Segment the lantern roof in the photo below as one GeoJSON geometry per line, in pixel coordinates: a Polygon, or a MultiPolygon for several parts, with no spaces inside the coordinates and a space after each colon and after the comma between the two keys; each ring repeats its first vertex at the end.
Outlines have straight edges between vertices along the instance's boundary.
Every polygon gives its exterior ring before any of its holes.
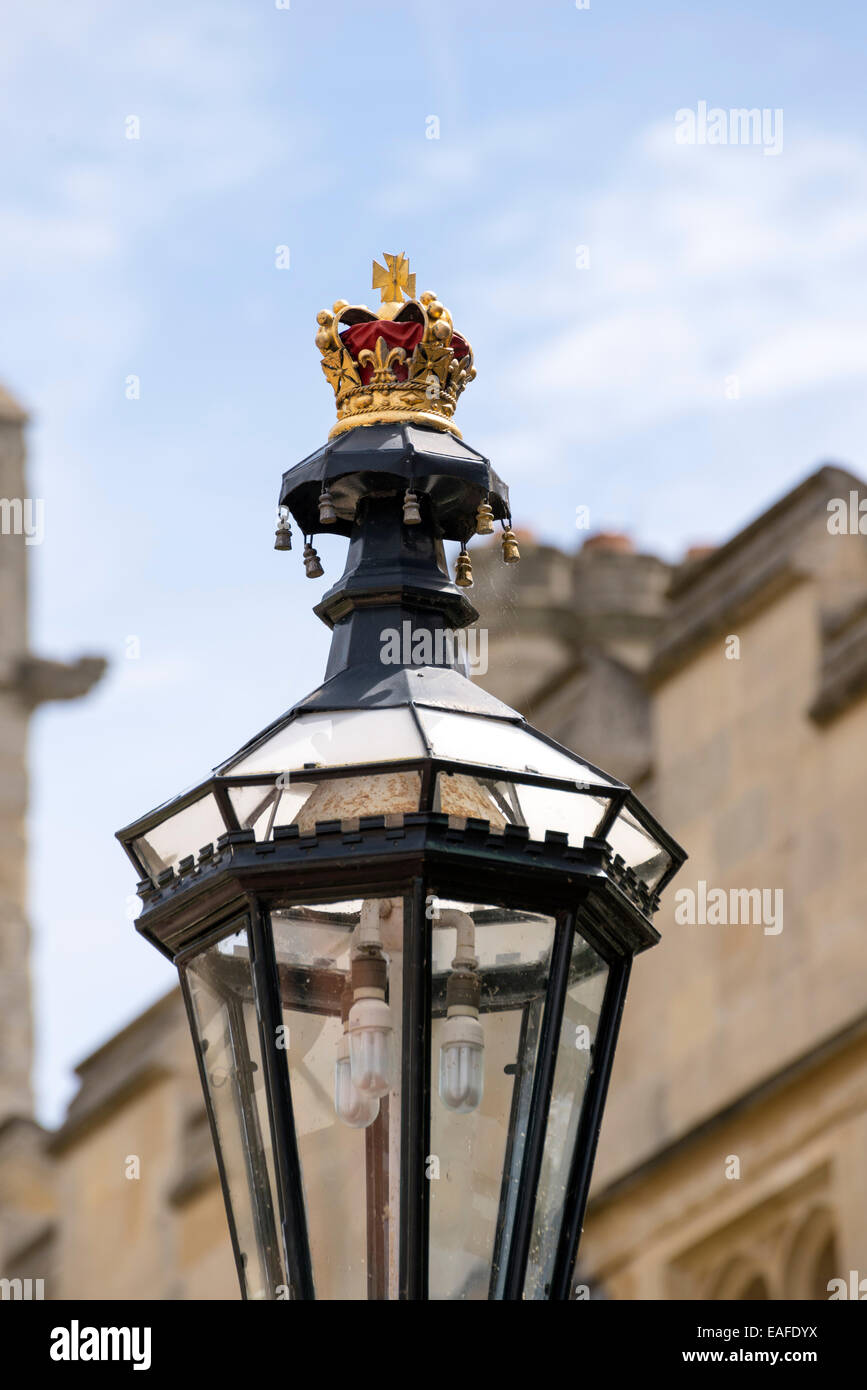
{"type": "Polygon", "coordinates": [[[452,434],[409,420],[359,427],[335,437],[284,473],[279,501],[290,509],[303,535],[332,533],[350,537],[355,522],[359,500],[374,486],[393,485],[413,489],[427,498],[438,530],[443,539],[465,541],[474,533],[477,506],[488,498],[495,520],[504,521],[510,516],[509,490],[484,455],[452,434]],[[336,516],[328,524],[320,521],[319,498],[327,486],[336,516]]]}
{"type": "Polygon", "coordinates": [[[256,842],[269,842],[293,829],[306,836],[323,824],[348,826],[377,817],[446,816],[451,824],[488,824],[495,835],[519,828],[532,838],[560,835],[572,846],[603,840],[650,903],[681,861],[682,853],[625,785],[529,725],[524,717],[468,678],[466,628],[479,616],[465,593],[472,580],[466,541],[502,522],[504,560],[518,560],[507,489],[484,455],[457,436],[447,399],[433,414],[426,407],[417,363],[423,361],[453,387],[464,378],[452,368],[469,360],[447,313],[431,294],[414,299],[414,281],[404,257],[388,257],[373,278],[386,296],[379,314],[339,300],[317,336],[327,377],[336,385],[340,420],[326,443],[282,476],[278,549],[290,549],[289,513],[305,536],[305,564],[309,578],[323,573],[311,537],[327,531],[350,538],[346,569],[313,609],[334,633],[324,682],[216,766],[209,778],[121,831],[118,836],[150,887],[190,881],[190,865],[213,863],[207,850],[225,836],[252,835],[256,842]],[[362,401],[369,382],[350,389],[341,373],[353,346],[347,335],[361,330],[378,336],[375,347],[357,347],[353,371],[368,367],[377,377],[367,394],[380,395],[369,409],[362,401]],[[443,544],[452,539],[463,545],[454,582],[450,577],[443,544]],[[415,343],[412,359],[387,334],[408,333],[415,343]]]}

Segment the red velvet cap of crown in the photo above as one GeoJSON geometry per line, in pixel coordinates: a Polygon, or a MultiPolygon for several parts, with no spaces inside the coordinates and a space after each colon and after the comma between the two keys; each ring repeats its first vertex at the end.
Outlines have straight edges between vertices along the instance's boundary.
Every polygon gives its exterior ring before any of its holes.
{"type": "MultiPolygon", "coordinates": [[[[396,322],[387,319],[355,324],[343,330],[340,334],[341,340],[357,363],[359,353],[366,348],[374,349],[377,339],[381,336],[390,347],[404,347],[408,359],[424,334],[424,325],[418,321],[396,322]]],[[[469,346],[463,338],[454,332],[450,345],[456,359],[460,360],[470,352],[469,346]]],[[[395,363],[392,369],[396,380],[407,380],[408,373],[406,365],[395,363]]],[[[372,376],[373,368],[371,364],[359,367],[359,373],[363,384],[368,384],[372,376]]]]}

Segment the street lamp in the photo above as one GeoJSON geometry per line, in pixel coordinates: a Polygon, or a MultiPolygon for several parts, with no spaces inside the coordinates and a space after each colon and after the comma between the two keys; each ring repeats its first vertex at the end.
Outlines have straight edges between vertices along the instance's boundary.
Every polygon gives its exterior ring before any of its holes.
{"type": "Polygon", "coordinates": [[[314,610],[334,632],[325,682],[192,789],[118,834],[140,875],[138,930],[178,966],[216,1148],[242,1295],[267,1299],[567,1299],[632,956],[659,940],[650,917],[685,855],[625,786],[554,742],[467,678],[463,636],[478,615],[465,594],[472,580],[466,542],[502,523],[504,560],[518,559],[506,488],[484,457],[463,442],[452,421],[457,396],[474,374],[470,350],[433,294],[418,297],[404,257],[388,257],[373,273],[384,303],[375,312],[340,301],[319,317],[318,345],[337,400],[338,420],[325,446],[283,476],[276,548],[291,548],[290,515],[303,533],[306,572],[322,573],[312,538],[328,530],[349,537],[347,569],[314,610]],[[454,585],[444,559],[443,540],[461,543],[454,585]]]}

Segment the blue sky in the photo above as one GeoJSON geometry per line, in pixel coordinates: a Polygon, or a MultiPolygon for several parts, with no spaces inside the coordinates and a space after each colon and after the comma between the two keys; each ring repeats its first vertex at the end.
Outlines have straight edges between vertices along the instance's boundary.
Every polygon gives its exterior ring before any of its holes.
{"type": "Polygon", "coordinates": [[[465,438],[491,456],[511,485],[516,521],[564,547],[576,546],[575,507],[589,505],[592,528],[628,529],[645,548],[676,558],[689,543],[724,539],[820,462],[831,458],[863,472],[867,346],[867,139],[864,128],[864,11],[855,5],[611,3],[383,3],[153,0],[141,5],[47,1],[6,14],[0,66],[4,196],[0,205],[0,377],[32,409],[30,494],[45,499],[45,543],[32,549],[34,649],[47,656],[107,655],[112,669],[98,692],[82,705],[47,707],[34,720],[31,877],[40,1113],[56,1121],[72,1088],[68,1068],[172,983],[172,971],[138,939],[127,916],[132,877],[112,834],[118,826],[186,786],[320,680],[328,636],[308,610],[342,565],[342,543],[323,543],[326,580],[306,582],[297,556],[272,551],[273,510],[281,472],[324,441],[334,409],[313,344],[316,312],[338,298],[370,300],[370,261],[384,251],[408,251],[420,285],[439,292],[473,345],[479,374],[458,408],[465,438]],[[675,111],[699,105],[783,110],[783,151],[675,143],[675,111]],[[141,378],[140,400],[125,399],[128,375],[141,378]],[[290,269],[275,268],[278,245],[290,247],[290,269]],[[139,119],[140,139],[125,138],[129,115],[139,119]],[[430,115],[439,118],[439,140],[425,138],[430,115]],[[139,638],[141,657],[127,659],[128,637],[139,638]],[[589,267],[578,269],[576,247],[589,248],[589,267]]]}

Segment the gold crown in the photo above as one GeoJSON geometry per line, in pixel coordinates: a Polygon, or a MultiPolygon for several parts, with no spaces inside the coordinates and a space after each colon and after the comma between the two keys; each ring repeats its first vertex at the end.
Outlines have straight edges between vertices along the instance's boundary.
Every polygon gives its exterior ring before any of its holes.
{"type": "Polygon", "coordinates": [[[450,431],[461,438],[452,420],[459,395],[475,374],[472,351],[468,343],[454,331],[452,316],[430,290],[415,298],[415,274],[410,274],[407,256],[385,254],[386,267],[373,262],[373,288],[380,289],[382,302],[375,314],[366,305],[350,305],[346,300],[335,301],[332,311],[321,311],[317,316],[316,346],[322,351],[322,368],[335,393],[338,419],[329,438],[360,425],[409,421],[450,431]]]}

